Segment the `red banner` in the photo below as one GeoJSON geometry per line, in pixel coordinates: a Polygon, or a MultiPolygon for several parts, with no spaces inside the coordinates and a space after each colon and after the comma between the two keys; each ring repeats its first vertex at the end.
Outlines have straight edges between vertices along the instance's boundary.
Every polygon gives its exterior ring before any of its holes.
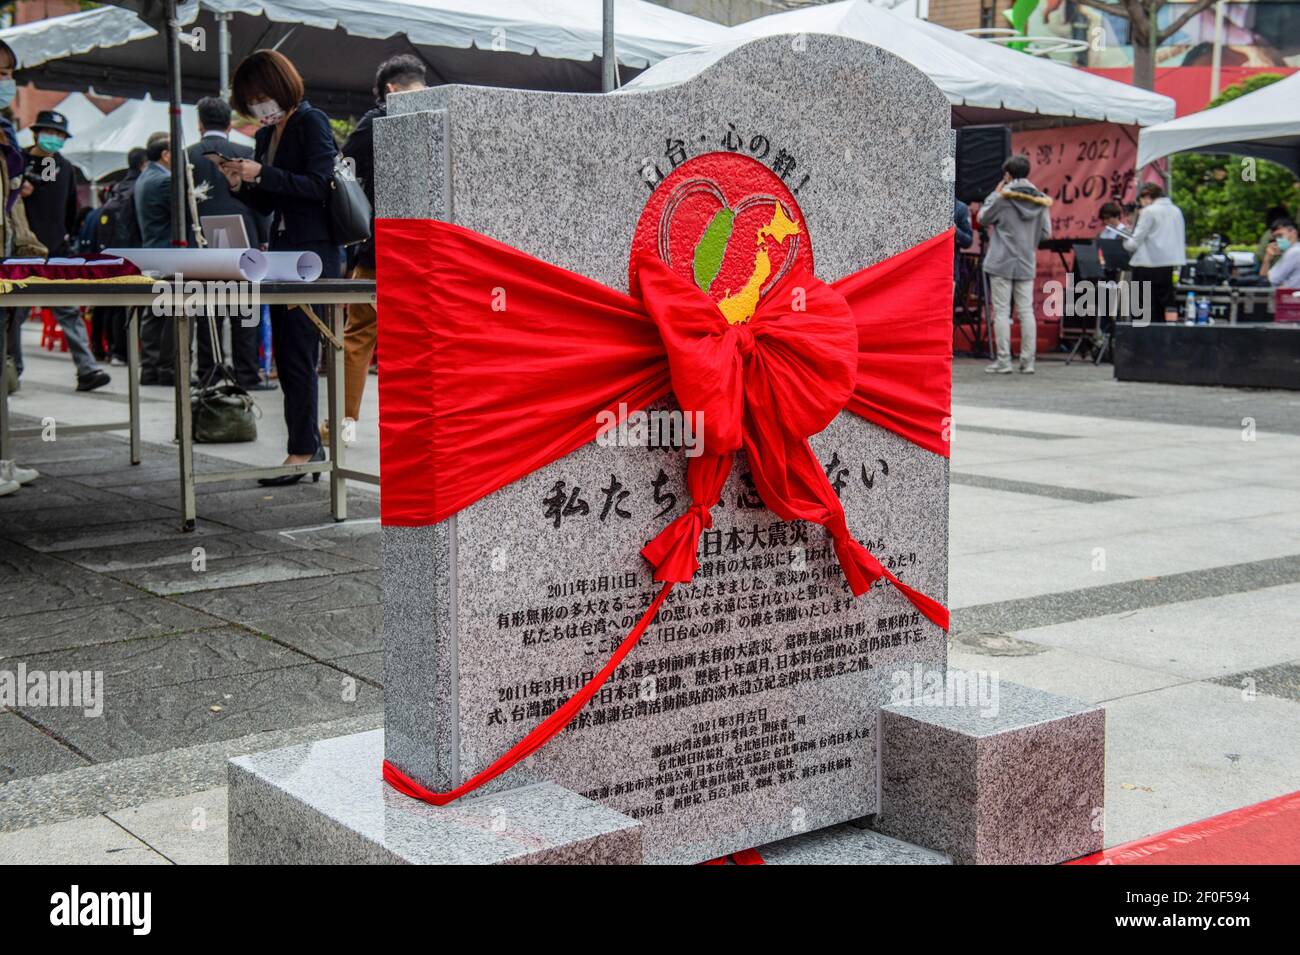
{"type": "MultiPolygon", "coordinates": [[[[1012,152],[1026,155],[1031,163],[1030,180],[1053,200],[1051,215],[1053,238],[1094,239],[1102,228],[1098,214],[1101,205],[1113,198],[1122,203],[1135,201],[1137,128],[1107,123],[1095,123],[1066,127],[1013,133],[1012,152]]],[[[1059,320],[1043,315],[1044,283],[1064,280],[1066,269],[1058,252],[1039,251],[1035,293],[1039,353],[1056,350],[1060,335],[1059,320]]],[[[1018,321],[1013,321],[1013,354],[1018,348],[1018,321]]],[[[1065,259],[1072,264],[1072,256],[1067,252],[1065,259]]]]}

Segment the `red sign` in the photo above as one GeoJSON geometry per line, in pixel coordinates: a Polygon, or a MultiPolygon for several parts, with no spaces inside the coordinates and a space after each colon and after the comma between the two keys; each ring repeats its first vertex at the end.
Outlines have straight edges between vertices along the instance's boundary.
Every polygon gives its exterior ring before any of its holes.
{"type": "Polygon", "coordinates": [[[1137,129],[1103,122],[1055,129],[1013,133],[1013,152],[1026,155],[1031,163],[1030,181],[1054,200],[1051,212],[1053,237],[1094,238],[1101,228],[1098,212],[1102,204],[1113,199],[1122,203],[1135,201],[1137,129]]]}

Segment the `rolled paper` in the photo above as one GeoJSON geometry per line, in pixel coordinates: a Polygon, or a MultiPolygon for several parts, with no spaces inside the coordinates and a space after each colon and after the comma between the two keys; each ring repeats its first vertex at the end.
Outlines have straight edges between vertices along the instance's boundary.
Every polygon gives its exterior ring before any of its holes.
{"type": "Polygon", "coordinates": [[[318,279],[323,272],[321,259],[316,252],[272,251],[263,253],[268,263],[268,269],[262,280],[266,281],[309,282],[318,279]]]}
{"type": "Polygon", "coordinates": [[[268,270],[267,255],[256,249],[126,248],[104,249],[105,256],[118,256],[129,260],[144,273],[156,273],[165,278],[180,276],[189,279],[263,281],[268,270]]]}

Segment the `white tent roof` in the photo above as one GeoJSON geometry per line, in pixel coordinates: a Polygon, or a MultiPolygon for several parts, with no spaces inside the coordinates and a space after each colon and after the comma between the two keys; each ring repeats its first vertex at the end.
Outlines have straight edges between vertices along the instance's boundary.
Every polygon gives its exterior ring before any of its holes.
{"type": "Polygon", "coordinates": [[[1213,108],[1208,109],[1141,130],[1139,139],[1138,162],[1139,167],[1171,154],[1191,150],[1231,153],[1269,159],[1287,167],[1300,176],[1300,72],[1213,108]]]}
{"type": "MultiPolygon", "coordinates": [[[[126,102],[92,126],[83,130],[72,127],[73,137],[68,140],[61,152],[80,169],[93,182],[109,173],[127,168],[127,153],[133,148],[144,147],[149,136],[155,132],[168,130],[167,103],[146,98],[126,102]]],[[[197,142],[199,137],[196,107],[187,105],[182,108],[182,125],[187,143],[197,142]]],[[[251,147],[252,139],[232,130],[231,140],[251,147]]]]}
{"type": "Polygon", "coordinates": [[[630,84],[640,88],[681,82],[749,38],[777,34],[823,33],[849,37],[886,49],[925,72],[948,97],[959,125],[975,122],[993,122],[1037,116],[1148,125],[1165,121],[1175,114],[1173,99],[1096,76],[1049,59],[1039,58],[885,9],[863,0],[845,0],[767,16],[735,26],[730,41],[677,56],[651,68],[630,84]]]}
{"type": "MultiPolygon", "coordinates": [[[[587,60],[600,54],[602,45],[602,4],[588,0],[328,0],[190,0],[184,8],[201,6],[211,11],[265,16],[271,20],[327,29],[341,28],[351,36],[380,38],[402,33],[415,44],[533,54],[562,59],[587,60]]],[[[723,37],[727,28],[644,0],[615,0],[616,51],[620,63],[640,68],[694,45],[723,37]]]]}
{"type": "MultiPolygon", "coordinates": [[[[370,90],[376,65],[394,52],[418,53],[431,68],[431,81],[578,91],[600,89],[600,68],[593,63],[602,50],[602,4],[598,0],[250,0],[188,0],[180,6],[179,21],[186,30],[203,30],[205,50],[182,48],[181,63],[187,101],[216,91],[217,27],[214,14],[231,13],[232,69],[244,55],[259,47],[276,47],[295,61],[306,82],[309,100],[337,115],[362,112],[373,103],[370,90]]],[[[49,88],[84,89],[136,97],[148,92],[158,98],[166,97],[165,52],[160,34],[129,8],[140,9],[143,0],[114,0],[117,4],[1,30],[0,37],[15,50],[21,79],[32,79],[49,88]]],[[[642,0],[615,0],[616,51],[621,66],[637,70],[688,48],[727,39],[728,28],[642,0]]]]}
{"type": "MultiPolygon", "coordinates": [[[[63,114],[67,118],[70,131],[75,138],[81,131],[88,129],[102,120],[105,115],[90,99],[80,92],[74,92],[67,96],[52,108],[63,114]]],[[[34,137],[30,126],[19,131],[18,142],[21,147],[27,147],[33,143],[34,137]]]]}

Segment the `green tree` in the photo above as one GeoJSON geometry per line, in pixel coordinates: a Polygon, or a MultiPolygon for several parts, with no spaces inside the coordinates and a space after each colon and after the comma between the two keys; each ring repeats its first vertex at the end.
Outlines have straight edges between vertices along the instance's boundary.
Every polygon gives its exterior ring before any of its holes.
{"type": "MultiPolygon", "coordinates": [[[[1171,197],[1185,214],[1188,243],[1199,244],[1215,233],[1234,244],[1254,244],[1263,232],[1266,213],[1273,206],[1283,206],[1294,214],[1300,201],[1300,182],[1288,169],[1268,161],[1223,154],[1181,153],[1171,159],[1171,197]]],[[[1208,104],[1206,108],[1214,108],[1284,78],[1279,74],[1261,73],[1226,88],[1208,104]]]]}

